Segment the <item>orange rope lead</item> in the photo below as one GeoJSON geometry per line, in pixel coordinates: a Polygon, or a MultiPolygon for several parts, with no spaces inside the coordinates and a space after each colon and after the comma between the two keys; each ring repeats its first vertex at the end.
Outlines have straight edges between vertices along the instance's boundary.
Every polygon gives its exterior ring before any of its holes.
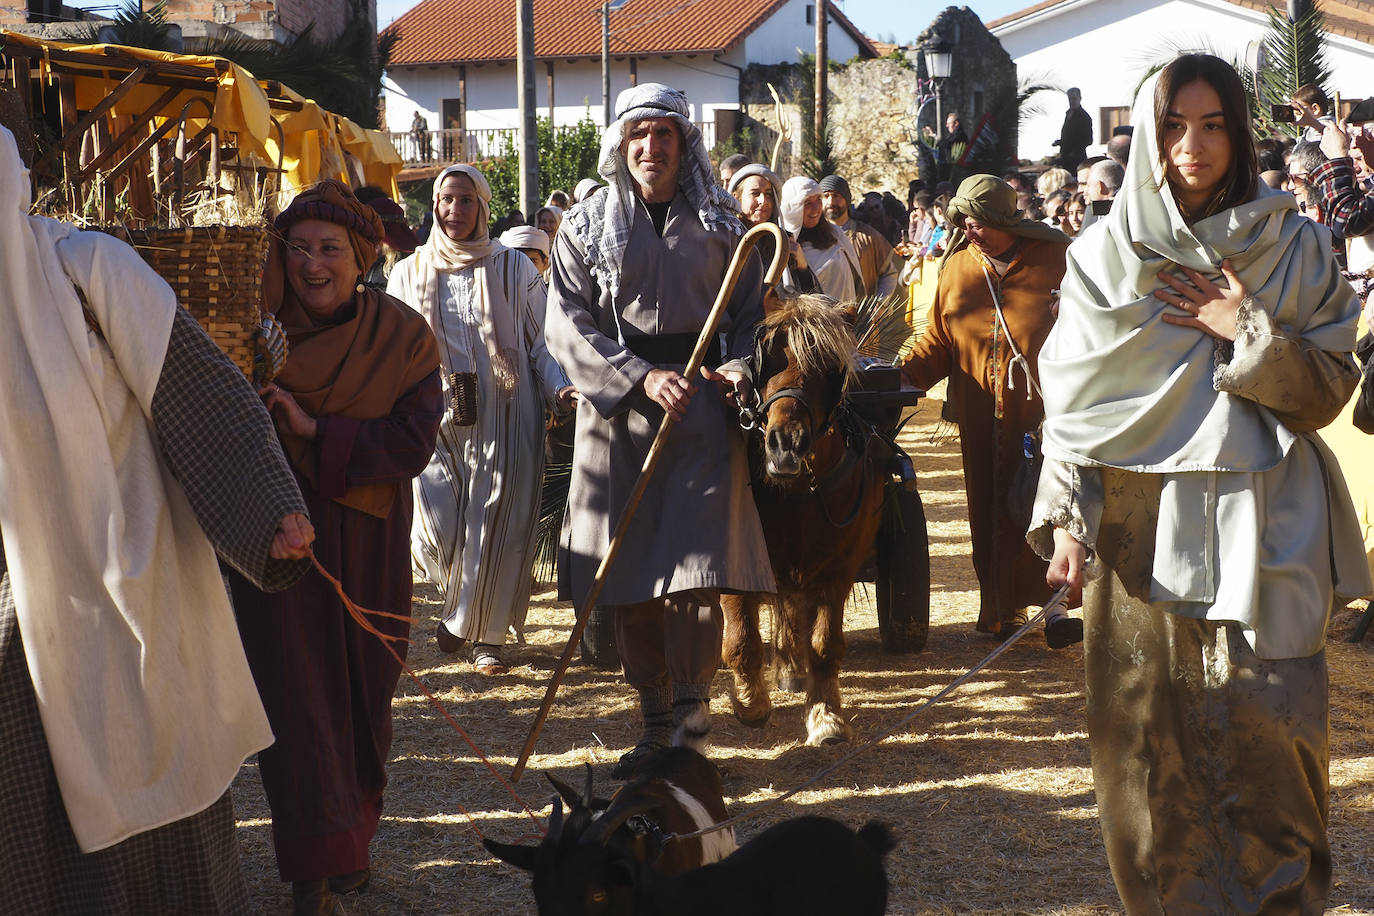
{"type": "MultiPolygon", "coordinates": [[[[419,677],[394,648],[393,642],[410,643],[409,637],[382,633],[368,620],[369,616],[404,621],[413,624],[420,622],[415,617],[363,608],[355,603],[346,593],[341,582],[326,570],[311,550],[310,556],[316,570],[333,586],[351,617],[364,631],[376,636],[414,682],[423,694],[472,750],[491,773],[506,789],[519,806],[527,813],[542,837],[546,831],[536,814],[448,711],[441,701],[434,696],[419,677]]],[[[473,815],[456,799],[455,804],[468,819],[472,827],[480,838],[485,838],[473,815]]]]}

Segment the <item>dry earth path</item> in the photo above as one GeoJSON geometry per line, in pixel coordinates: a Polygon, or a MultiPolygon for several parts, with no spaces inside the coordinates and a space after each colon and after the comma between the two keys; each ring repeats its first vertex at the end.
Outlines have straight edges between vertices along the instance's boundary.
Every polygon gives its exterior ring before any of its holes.
{"type": "MultiPolygon", "coordinates": [[[[1082,655],[1079,647],[1052,653],[1037,632],[1024,639],[970,684],[828,779],[738,830],[742,840],[782,817],[821,812],[857,825],[875,816],[891,824],[900,843],[888,860],[891,914],[1100,914],[1120,911],[1101,847],[1083,721],[1082,655]]],[[[533,831],[529,818],[404,677],[395,700],[395,738],[385,816],[373,845],[373,882],[365,896],[348,898],[349,914],[445,914],[499,916],[535,913],[528,878],[487,855],[473,828],[510,841],[533,831]]],[[[887,655],[880,648],[870,589],[858,585],[847,610],[849,653],[840,688],[860,742],[890,725],[985,656],[996,643],[973,630],[977,607],[957,438],[936,436],[939,401],[927,400],[918,411],[904,439],[917,465],[929,525],[932,596],[930,645],[918,655],[887,655]]],[[[544,589],[532,601],[525,646],[509,651],[510,675],[488,680],[439,653],[433,642],[435,594],[420,587],[415,604],[418,640],[409,661],[504,774],[509,772],[571,625],[572,610],[544,589]]],[[[1371,647],[1346,643],[1360,613],[1352,607],[1334,615],[1329,652],[1332,675],[1331,837],[1335,861],[1334,913],[1374,913],[1374,744],[1368,736],[1374,713],[1371,647]]],[[[605,788],[611,764],[638,736],[633,693],[611,673],[573,666],[518,791],[546,819],[551,791],[541,774],[547,771],[580,785],[584,763],[591,763],[605,788]]],[[[804,747],[801,695],[775,692],[775,716],[764,730],[743,729],[729,714],[725,672],[719,673],[714,692],[713,758],[723,767],[730,811],[745,812],[804,781],[843,751],[804,747]]],[[[289,912],[289,891],[276,878],[267,808],[252,759],[233,786],[245,869],[252,897],[265,913],[289,912]]]]}

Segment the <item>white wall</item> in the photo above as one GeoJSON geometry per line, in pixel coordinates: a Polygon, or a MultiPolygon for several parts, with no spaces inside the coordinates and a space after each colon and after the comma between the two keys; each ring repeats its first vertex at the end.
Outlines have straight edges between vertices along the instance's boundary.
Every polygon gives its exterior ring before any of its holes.
{"type": "MultiPolygon", "coordinates": [[[[1053,15],[1034,15],[992,30],[1018,66],[1018,80],[1080,87],[1083,106],[1094,116],[1094,138],[1100,137],[1099,108],[1132,105],[1136,87],[1151,64],[1171,57],[1180,50],[1208,51],[1229,60],[1242,61],[1247,42],[1262,37],[1266,23],[1262,14],[1218,0],[1081,0],[1055,10],[1053,15]]],[[[1333,77],[1329,86],[1346,98],[1360,98],[1374,94],[1374,47],[1337,36],[1327,40],[1327,58],[1333,77]]],[[[1017,155],[1033,161],[1053,154],[1067,104],[1062,94],[1044,93],[1032,97],[1046,112],[1021,124],[1017,155]]],[[[1102,151],[1100,145],[1088,148],[1090,153],[1102,151]]]]}
{"type": "MultiPolygon", "coordinates": [[[[799,51],[814,52],[815,42],[815,26],[806,22],[806,7],[814,5],[815,0],[788,0],[783,6],[757,29],[748,35],[743,43],[745,58],[751,63],[766,65],[796,62],[799,58],[799,51]]],[[[860,46],[851,35],[831,18],[827,24],[827,55],[832,60],[844,62],[858,55],[860,46]]]]}
{"type": "MultiPolygon", "coordinates": [[[[692,57],[640,59],[637,66],[638,83],[660,82],[685,91],[695,120],[707,120],[715,108],[738,108],[739,71],[705,55],[692,57]]],[[[384,82],[388,130],[408,131],[415,110],[421,110],[432,129],[438,129],[442,98],[458,98],[458,67],[448,64],[438,68],[394,68],[384,82]]],[[[467,67],[467,126],[470,130],[518,127],[516,67],[511,63],[467,67]]],[[[555,124],[575,124],[589,111],[593,121],[601,125],[603,112],[601,68],[599,61],[574,62],[556,61],[554,73],[555,124]]],[[[611,61],[611,99],[631,84],[628,61],[611,61]]],[[[536,63],[536,104],[542,117],[548,114],[547,72],[543,61],[536,63]]]]}
{"type": "MultiPolygon", "coordinates": [[[[750,63],[769,64],[797,61],[799,51],[814,48],[814,26],[806,25],[806,7],[815,0],[790,0],[729,53],[717,58],[707,54],[641,58],[637,66],[638,83],[661,82],[684,91],[692,107],[692,120],[709,121],[715,108],[738,109],[740,71],[750,63]]],[[[458,97],[458,67],[447,65],[394,68],[384,80],[387,130],[408,131],[415,111],[422,111],[431,129],[440,129],[441,99],[458,97]]],[[[514,128],[518,126],[516,66],[512,63],[467,66],[467,129],[514,128]]],[[[600,61],[555,61],[555,124],[575,124],[589,109],[593,121],[602,125],[603,104],[600,61]]],[[[829,57],[844,62],[860,53],[854,37],[831,21],[828,29],[829,57]]],[[[628,60],[611,60],[611,99],[631,84],[628,60]]],[[[536,104],[542,117],[548,114],[547,72],[543,60],[535,66],[536,104]]]]}

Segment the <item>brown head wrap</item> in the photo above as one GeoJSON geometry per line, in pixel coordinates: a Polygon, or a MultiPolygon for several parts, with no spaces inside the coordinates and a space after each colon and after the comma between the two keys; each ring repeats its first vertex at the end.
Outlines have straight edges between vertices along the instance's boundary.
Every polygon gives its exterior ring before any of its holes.
{"type": "MultiPolygon", "coordinates": [[[[357,201],[350,190],[340,182],[328,179],[301,193],[276,221],[264,283],[264,311],[274,311],[287,333],[289,345],[288,361],[274,383],[291,394],[311,417],[339,416],[365,420],[388,416],[402,395],[439,368],[437,343],[423,317],[400,301],[365,286],[340,306],[333,321],[318,322],[303,309],[286,280],[286,234],[292,224],[305,219],[320,219],[346,228],[361,273],[374,262],[384,230],[380,219],[371,208],[357,201]]],[[[380,483],[348,488],[342,495],[329,494],[339,503],[381,518],[387,516],[401,487],[409,484],[380,483]]],[[[313,484],[319,486],[318,458],[313,442],[279,431],[285,449],[298,471],[313,484]]]]}

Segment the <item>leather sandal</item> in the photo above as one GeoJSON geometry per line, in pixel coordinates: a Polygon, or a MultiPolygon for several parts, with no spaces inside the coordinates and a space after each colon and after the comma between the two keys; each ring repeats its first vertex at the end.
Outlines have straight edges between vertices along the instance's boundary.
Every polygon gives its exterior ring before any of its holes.
{"type": "Polygon", "coordinates": [[[441,651],[449,654],[458,653],[466,646],[467,640],[454,635],[440,621],[435,632],[436,643],[441,651]]]}
{"type": "Polygon", "coordinates": [[[488,644],[482,644],[478,643],[473,646],[473,664],[476,671],[485,676],[495,676],[507,673],[509,669],[499,655],[500,647],[488,644]]]}

